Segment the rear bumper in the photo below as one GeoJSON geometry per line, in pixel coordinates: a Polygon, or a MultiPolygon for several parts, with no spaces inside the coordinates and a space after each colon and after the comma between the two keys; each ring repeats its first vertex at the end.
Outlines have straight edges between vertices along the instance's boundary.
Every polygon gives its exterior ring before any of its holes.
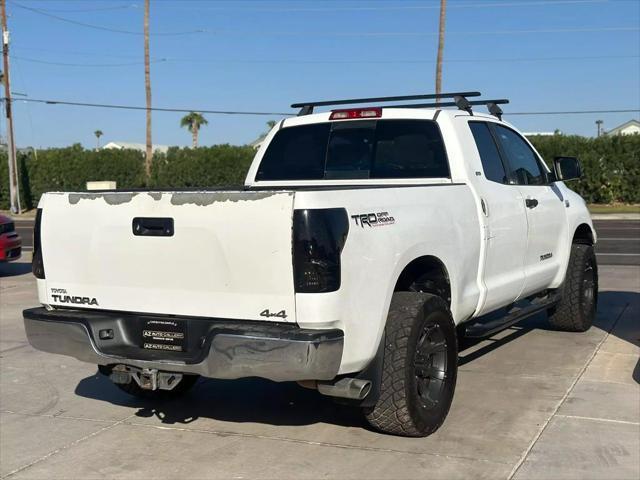
{"type": "Polygon", "coordinates": [[[343,346],[343,332],[337,329],[327,330],[302,329],[294,325],[217,319],[183,318],[178,319],[187,323],[188,345],[185,352],[170,352],[142,349],[139,340],[140,324],[150,319],[175,318],[86,310],[58,310],[48,311],[44,308],[34,308],[23,311],[26,334],[31,345],[41,351],[70,356],[82,361],[98,365],[124,364],[141,368],[153,368],[163,371],[196,374],[211,378],[232,379],[255,376],[278,381],[317,380],[331,380],[337,375],[340,365],[343,346]],[[113,330],[113,339],[100,339],[101,330],[113,330]]]}

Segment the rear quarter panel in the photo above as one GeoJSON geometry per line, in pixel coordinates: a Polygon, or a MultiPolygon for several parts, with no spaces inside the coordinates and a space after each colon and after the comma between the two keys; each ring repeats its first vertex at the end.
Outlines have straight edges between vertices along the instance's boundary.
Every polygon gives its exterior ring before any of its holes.
{"type": "Polygon", "coordinates": [[[337,189],[296,192],[294,209],[346,207],[349,218],[349,233],[342,255],[342,286],[337,292],[321,294],[296,294],[296,318],[301,327],[314,328],[336,327],[345,330],[345,344],[340,373],[348,373],[361,370],[375,354],[385,326],[387,314],[396,282],[403,269],[414,259],[427,255],[434,256],[441,260],[447,269],[451,285],[451,311],[456,324],[467,318],[475,311],[479,297],[478,274],[481,240],[477,207],[469,187],[464,184],[441,183],[421,186],[337,189]],[[377,226],[369,226],[356,221],[352,216],[385,213],[394,220],[377,226]]]}

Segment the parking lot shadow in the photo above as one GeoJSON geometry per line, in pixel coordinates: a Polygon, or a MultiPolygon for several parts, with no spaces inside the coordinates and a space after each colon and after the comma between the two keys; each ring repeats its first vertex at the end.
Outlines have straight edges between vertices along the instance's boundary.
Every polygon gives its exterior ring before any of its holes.
{"type": "MultiPolygon", "coordinates": [[[[105,376],[97,374],[84,379],[78,384],[75,393],[81,396],[124,406],[138,408],[136,415],[143,418],[155,417],[165,424],[188,424],[200,418],[208,418],[220,421],[239,423],[256,423],[276,425],[307,425],[319,423],[327,423],[364,428],[368,427],[359,409],[337,403],[315,391],[303,388],[294,383],[278,383],[256,378],[229,380],[202,379],[186,394],[180,398],[157,401],[138,399],[121,391],[105,376]]],[[[632,321],[615,323],[625,309],[639,310],[640,304],[640,294],[632,292],[609,291],[600,293],[598,315],[593,326],[640,347],[640,322],[632,321]]],[[[463,340],[460,346],[459,365],[465,365],[536,329],[551,330],[545,314],[539,314],[524,321],[492,339],[483,342],[463,340]]],[[[640,361],[631,374],[636,382],[640,383],[640,361]]]]}
{"type": "Polygon", "coordinates": [[[327,423],[366,428],[365,421],[358,409],[338,404],[314,391],[301,387],[294,383],[278,383],[256,378],[249,378],[234,380],[220,380],[201,378],[191,390],[179,398],[154,401],[133,397],[119,390],[105,375],[97,374],[81,381],[74,392],[78,395],[119,405],[138,408],[136,416],[145,418],[154,416],[164,424],[188,424],[200,418],[206,418],[235,423],[256,423],[294,426],[327,423]]]}
{"type": "MultiPolygon", "coordinates": [[[[627,310],[640,313],[640,293],[627,291],[605,291],[599,293],[598,304],[598,314],[595,319],[592,328],[597,328],[640,348],[640,322],[633,315],[626,315],[625,319],[620,318],[627,310]]],[[[487,340],[461,339],[459,347],[459,366],[467,364],[534,330],[553,330],[547,319],[547,315],[543,313],[533,316],[504,331],[502,334],[487,340]]],[[[631,375],[636,382],[640,384],[640,359],[631,375]]]]}

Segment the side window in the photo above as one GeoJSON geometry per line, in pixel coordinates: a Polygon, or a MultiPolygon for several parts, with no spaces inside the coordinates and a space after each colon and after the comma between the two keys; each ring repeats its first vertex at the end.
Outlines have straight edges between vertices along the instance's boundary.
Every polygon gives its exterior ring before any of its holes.
{"type": "Polygon", "coordinates": [[[378,122],[376,133],[376,148],[374,153],[372,174],[370,178],[418,178],[422,177],[431,178],[446,177],[450,176],[448,161],[442,137],[436,123],[432,121],[414,120],[390,120],[378,122]]]}
{"type": "Polygon", "coordinates": [[[468,122],[479,152],[485,176],[488,180],[500,183],[507,183],[507,178],[504,166],[501,159],[497,146],[491,133],[486,123],[482,122],[468,122]]]}
{"type": "Polygon", "coordinates": [[[546,176],[539,163],[535,153],[524,140],[514,131],[499,125],[495,125],[495,130],[498,138],[506,155],[513,175],[519,185],[544,185],[546,182],[546,176]]]}

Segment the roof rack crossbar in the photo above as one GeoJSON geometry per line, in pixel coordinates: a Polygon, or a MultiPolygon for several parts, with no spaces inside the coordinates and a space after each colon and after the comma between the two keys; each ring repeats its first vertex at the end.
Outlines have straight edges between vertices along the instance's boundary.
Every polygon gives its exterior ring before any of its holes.
{"type": "Polygon", "coordinates": [[[426,94],[403,96],[377,97],[368,98],[348,99],[324,101],[303,102],[292,104],[290,108],[301,108],[299,115],[305,115],[313,112],[313,108],[319,106],[346,105],[352,104],[371,103],[398,101],[421,100],[446,98],[465,97],[476,97],[482,94],[476,91],[468,91],[466,92],[457,92],[434,94],[426,94]]]}
{"type": "MultiPolygon", "coordinates": [[[[414,104],[402,104],[385,106],[385,108],[429,108],[450,107],[454,107],[459,105],[454,101],[448,101],[446,102],[438,102],[414,104]]],[[[494,104],[496,107],[501,104],[508,104],[510,100],[506,99],[490,99],[486,100],[482,100],[468,101],[468,105],[472,106],[487,105],[494,104]]]]}

